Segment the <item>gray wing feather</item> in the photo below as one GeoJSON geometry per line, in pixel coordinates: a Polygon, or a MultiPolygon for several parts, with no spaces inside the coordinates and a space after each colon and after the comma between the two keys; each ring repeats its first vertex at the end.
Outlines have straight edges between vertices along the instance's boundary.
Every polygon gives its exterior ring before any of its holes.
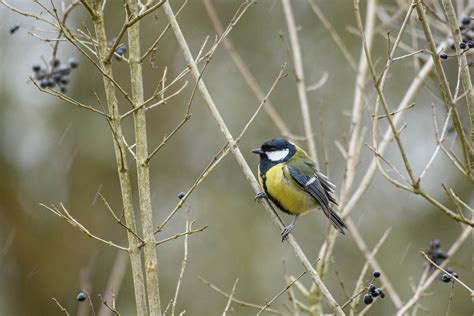
{"type": "Polygon", "coordinates": [[[344,222],[336,212],[330,207],[329,203],[331,202],[337,205],[336,199],[332,196],[334,192],[335,185],[331,183],[325,175],[315,170],[315,174],[310,176],[299,173],[294,167],[287,165],[287,167],[291,176],[299,186],[311,195],[320,205],[324,213],[330,220],[334,227],[343,234],[346,227],[344,222]]]}

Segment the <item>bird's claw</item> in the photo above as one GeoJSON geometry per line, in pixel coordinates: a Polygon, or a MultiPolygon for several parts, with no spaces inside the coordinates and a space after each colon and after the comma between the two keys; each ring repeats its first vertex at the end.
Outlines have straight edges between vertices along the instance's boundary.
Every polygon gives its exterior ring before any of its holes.
{"type": "Polygon", "coordinates": [[[258,192],[260,193],[257,193],[254,200],[256,201],[254,202],[261,202],[262,199],[268,199],[267,195],[263,192],[258,192]]]}
{"type": "Polygon", "coordinates": [[[282,242],[286,240],[287,239],[289,234],[291,233],[293,229],[293,225],[289,225],[285,227],[284,227],[281,233],[281,240],[282,242]]]}

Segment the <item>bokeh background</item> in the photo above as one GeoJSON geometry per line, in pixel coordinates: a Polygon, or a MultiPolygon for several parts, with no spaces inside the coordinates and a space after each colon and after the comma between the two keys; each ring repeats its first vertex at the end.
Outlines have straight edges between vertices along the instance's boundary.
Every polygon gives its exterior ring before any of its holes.
{"type": "MultiPolygon", "coordinates": [[[[0,246],[0,315],[60,315],[51,297],[56,297],[73,315],[80,307],[75,295],[84,287],[91,293],[96,306],[101,305],[96,295],[104,292],[117,251],[94,241],[38,205],[62,202],[91,232],[125,245],[126,235],[96,196],[101,191],[116,211],[121,211],[121,202],[111,134],[105,121],[89,112],[75,108],[51,96],[40,93],[29,80],[32,64],[41,64],[51,56],[51,46],[28,34],[33,31],[49,37],[57,36],[48,27],[13,13],[0,6],[0,246]],[[22,27],[12,36],[8,29],[16,23],[22,27]]],[[[210,225],[206,231],[190,236],[188,263],[178,304],[178,311],[186,310],[186,315],[219,315],[225,307],[226,298],[212,290],[199,280],[200,275],[230,293],[234,279],[239,278],[235,297],[261,305],[285,287],[284,262],[290,274],[297,275],[303,270],[288,244],[279,242],[279,232],[261,206],[253,202],[254,193],[230,154],[189,198],[190,218],[197,221],[194,227],[210,225]]],[[[460,233],[462,227],[420,198],[397,189],[378,174],[351,216],[372,248],[387,228],[392,230],[377,258],[403,300],[412,296],[410,279],[419,280],[423,267],[420,252],[436,237],[446,250],[460,233]]],[[[335,144],[336,139],[345,144],[349,129],[355,74],[305,0],[292,3],[298,26],[307,84],[314,84],[327,72],[328,80],[322,89],[308,93],[320,159],[323,160],[323,142],[327,143],[329,163],[327,172],[335,184],[341,185],[345,162],[335,144]]],[[[176,205],[178,192],[187,190],[223,144],[224,139],[202,99],[197,95],[192,106],[192,118],[154,158],[151,169],[155,223],[160,223],[176,205]]],[[[286,25],[280,1],[260,1],[251,7],[229,36],[264,90],[269,88],[283,63],[290,61],[285,44],[279,37],[280,31],[288,42],[286,25]]],[[[223,47],[217,50],[203,78],[234,135],[239,133],[260,102],[246,85],[223,47]]],[[[440,121],[446,116],[435,81],[428,80],[414,100],[416,105],[405,118],[407,125],[402,137],[416,173],[421,171],[435,146],[430,104],[437,109],[440,121]]],[[[365,261],[349,234],[337,240],[330,270],[326,281],[339,303],[346,300],[335,272],[339,274],[350,294],[365,261]]],[[[98,104],[94,92],[104,101],[102,80],[97,71],[69,44],[60,44],[58,59],[78,58],[81,64],[72,74],[68,95],[89,104],[98,104]]],[[[421,184],[444,203],[450,203],[440,184],[455,188],[458,195],[473,206],[473,187],[458,174],[447,159],[440,155],[421,184]]],[[[160,143],[182,118],[191,90],[191,83],[183,94],[148,114],[148,130],[150,149],[160,143]]],[[[170,31],[158,47],[154,69],[148,61],[144,67],[146,92],[151,94],[167,65],[169,78],[174,78],[186,65],[173,35],[170,31]]],[[[178,239],[158,247],[162,301],[165,306],[173,296],[183,254],[183,239],[178,239]]],[[[351,1],[323,1],[320,5],[357,61],[360,54],[360,39],[349,30],[356,25],[351,1]]],[[[301,118],[292,67],[289,63],[287,78],[278,84],[270,99],[295,134],[303,134],[301,118]]],[[[178,20],[195,54],[208,34],[213,40],[215,33],[201,1],[189,1],[178,20]]],[[[315,261],[329,225],[322,214],[305,215],[298,223],[295,236],[310,259],[315,261]]],[[[244,155],[256,170],[257,158],[249,152],[266,140],[280,135],[263,110],[240,143],[244,155]]],[[[391,107],[397,106],[416,71],[411,58],[394,64],[385,90],[391,107]]],[[[438,281],[429,289],[434,294],[423,299],[422,305],[434,315],[445,314],[451,286],[438,281]]],[[[473,245],[470,239],[462,247],[451,264],[466,283],[473,285],[472,261],[473,245]]],[[[159,11],[145,20],[142,31],[143,48],[152,43],[167,23],[163,13],[159,11]]],[[[393,24],[378,23],[381,33],[374,40],[374,52],[378,67],[385,63],[386,47],[385,32],[397,33],[401,21],[396,19],[393,24]]],[[[135,313],[131,275],[129,269],[116,300],[123,316],[135,313]]],[[[106,15],[109,38],[117,33],[124,19],[120,1],[108,1],[106,15]]],[[[456,285],[450,315],[467,315],[473,312],[468,292],[456,285]]],[[[219,0],[214,2],[222,22],[227,25],[240,2],[219,0]]],[[[184,212],[180,212],[160,235],[159,239],[181,232],[185,226],[184,212]]],[[[68,22],[72,29],[85,26],[93,30],[84,9],[76,9],[68,22]]],[[[387,315],[395,311],[389,297],[375,303],[370,315],[387,315]]],[[[115,76],[125,87],[129,87],[127,63],[114,61],[115,76]]],[[[370,116],[374,102],[374,92],[369,88],[363,122],[370,128],[370,116]]],[[[373,155],[364,146],[356,182],[360,179],[373,155]]],[[[38,13],[40,8],[32,2],[12,0],[13,5],[38,13]]],[[[445,65],[451,82],[455,80],[455,61],[447,61],[445,65]]],[[[236,315],[252,315],[256,311],[233,304],[236,315]]],[[[396,148],[392,146],[386,155],[401,167],[396,148]]],[[[133,136],[133,121],[126,120],[125,129],[130,143],[133,136]]],[[[281,309],[288,300],[284,294],[273,306],[281,309]]],[[[387,1],[383,4],[389,12],[393,3],[387,1]]],[[[308,286],[311,282],[306,275],[301,281],[308,286]]],[[[175,11],[181,2],[173,1],[175,11]]],[[[122,110],[128,105],[121,100],[122,110]]],[[[371,143],[370,132],[365,141],[371,143]]]]}

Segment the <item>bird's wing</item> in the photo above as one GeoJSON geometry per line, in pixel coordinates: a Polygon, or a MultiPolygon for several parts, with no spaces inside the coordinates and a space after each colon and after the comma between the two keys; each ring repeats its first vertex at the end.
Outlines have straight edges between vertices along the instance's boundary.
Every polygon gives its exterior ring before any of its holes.
{"type": "Polygon", "coordinates": [[[325,213],[329,212],[330,205],[329,207],[330,198],[328,197],[328,193],[322,184],[317,174],[312,169],[308,168],[298,168],[298,165],[288,165],[287,166],[289,173],[298,186],[311,195],[319,204],[322,208],[325,213]]]}
{"type": "Polygon", "coordinates": [[[335,185],[331,183],[325,175],[312,168],[308,163],[304,166],[297,165],[287,165],[287,168],[292,178],[298,186],[308,193],[318,202],[326,216],[330,219],[330,221],[334,226],[337,229],[343,234],[345,233],[346,225],[340,216],[333,210],[328,202],[337,203],[332,195],[335,185]]]}

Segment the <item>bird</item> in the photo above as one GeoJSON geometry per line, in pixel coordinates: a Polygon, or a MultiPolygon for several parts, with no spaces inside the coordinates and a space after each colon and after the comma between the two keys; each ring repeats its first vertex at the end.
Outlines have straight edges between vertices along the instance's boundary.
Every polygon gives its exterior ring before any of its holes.
{"type": "Polygon", "coordinates": [[[333,193],[336,186],[322,173],[318,169],[315,162],[311,160],[304,150],[292,142],[284,138],[275,138],[267,141],[258,148],[254,149],[252,153],[258,154],[260,158],[258,169],[258,180],[264,191],[257,194],[255,199],[259,201],[265,198],[269,199],[282,211],[295,217],[291,223],[285,227],[281,233],[281,240],[284,241],[292,231],[299,216],[313,210],[320,208],[336,229],[344,235],[347,227],[332,205],[338,205],[333,193]]]}

